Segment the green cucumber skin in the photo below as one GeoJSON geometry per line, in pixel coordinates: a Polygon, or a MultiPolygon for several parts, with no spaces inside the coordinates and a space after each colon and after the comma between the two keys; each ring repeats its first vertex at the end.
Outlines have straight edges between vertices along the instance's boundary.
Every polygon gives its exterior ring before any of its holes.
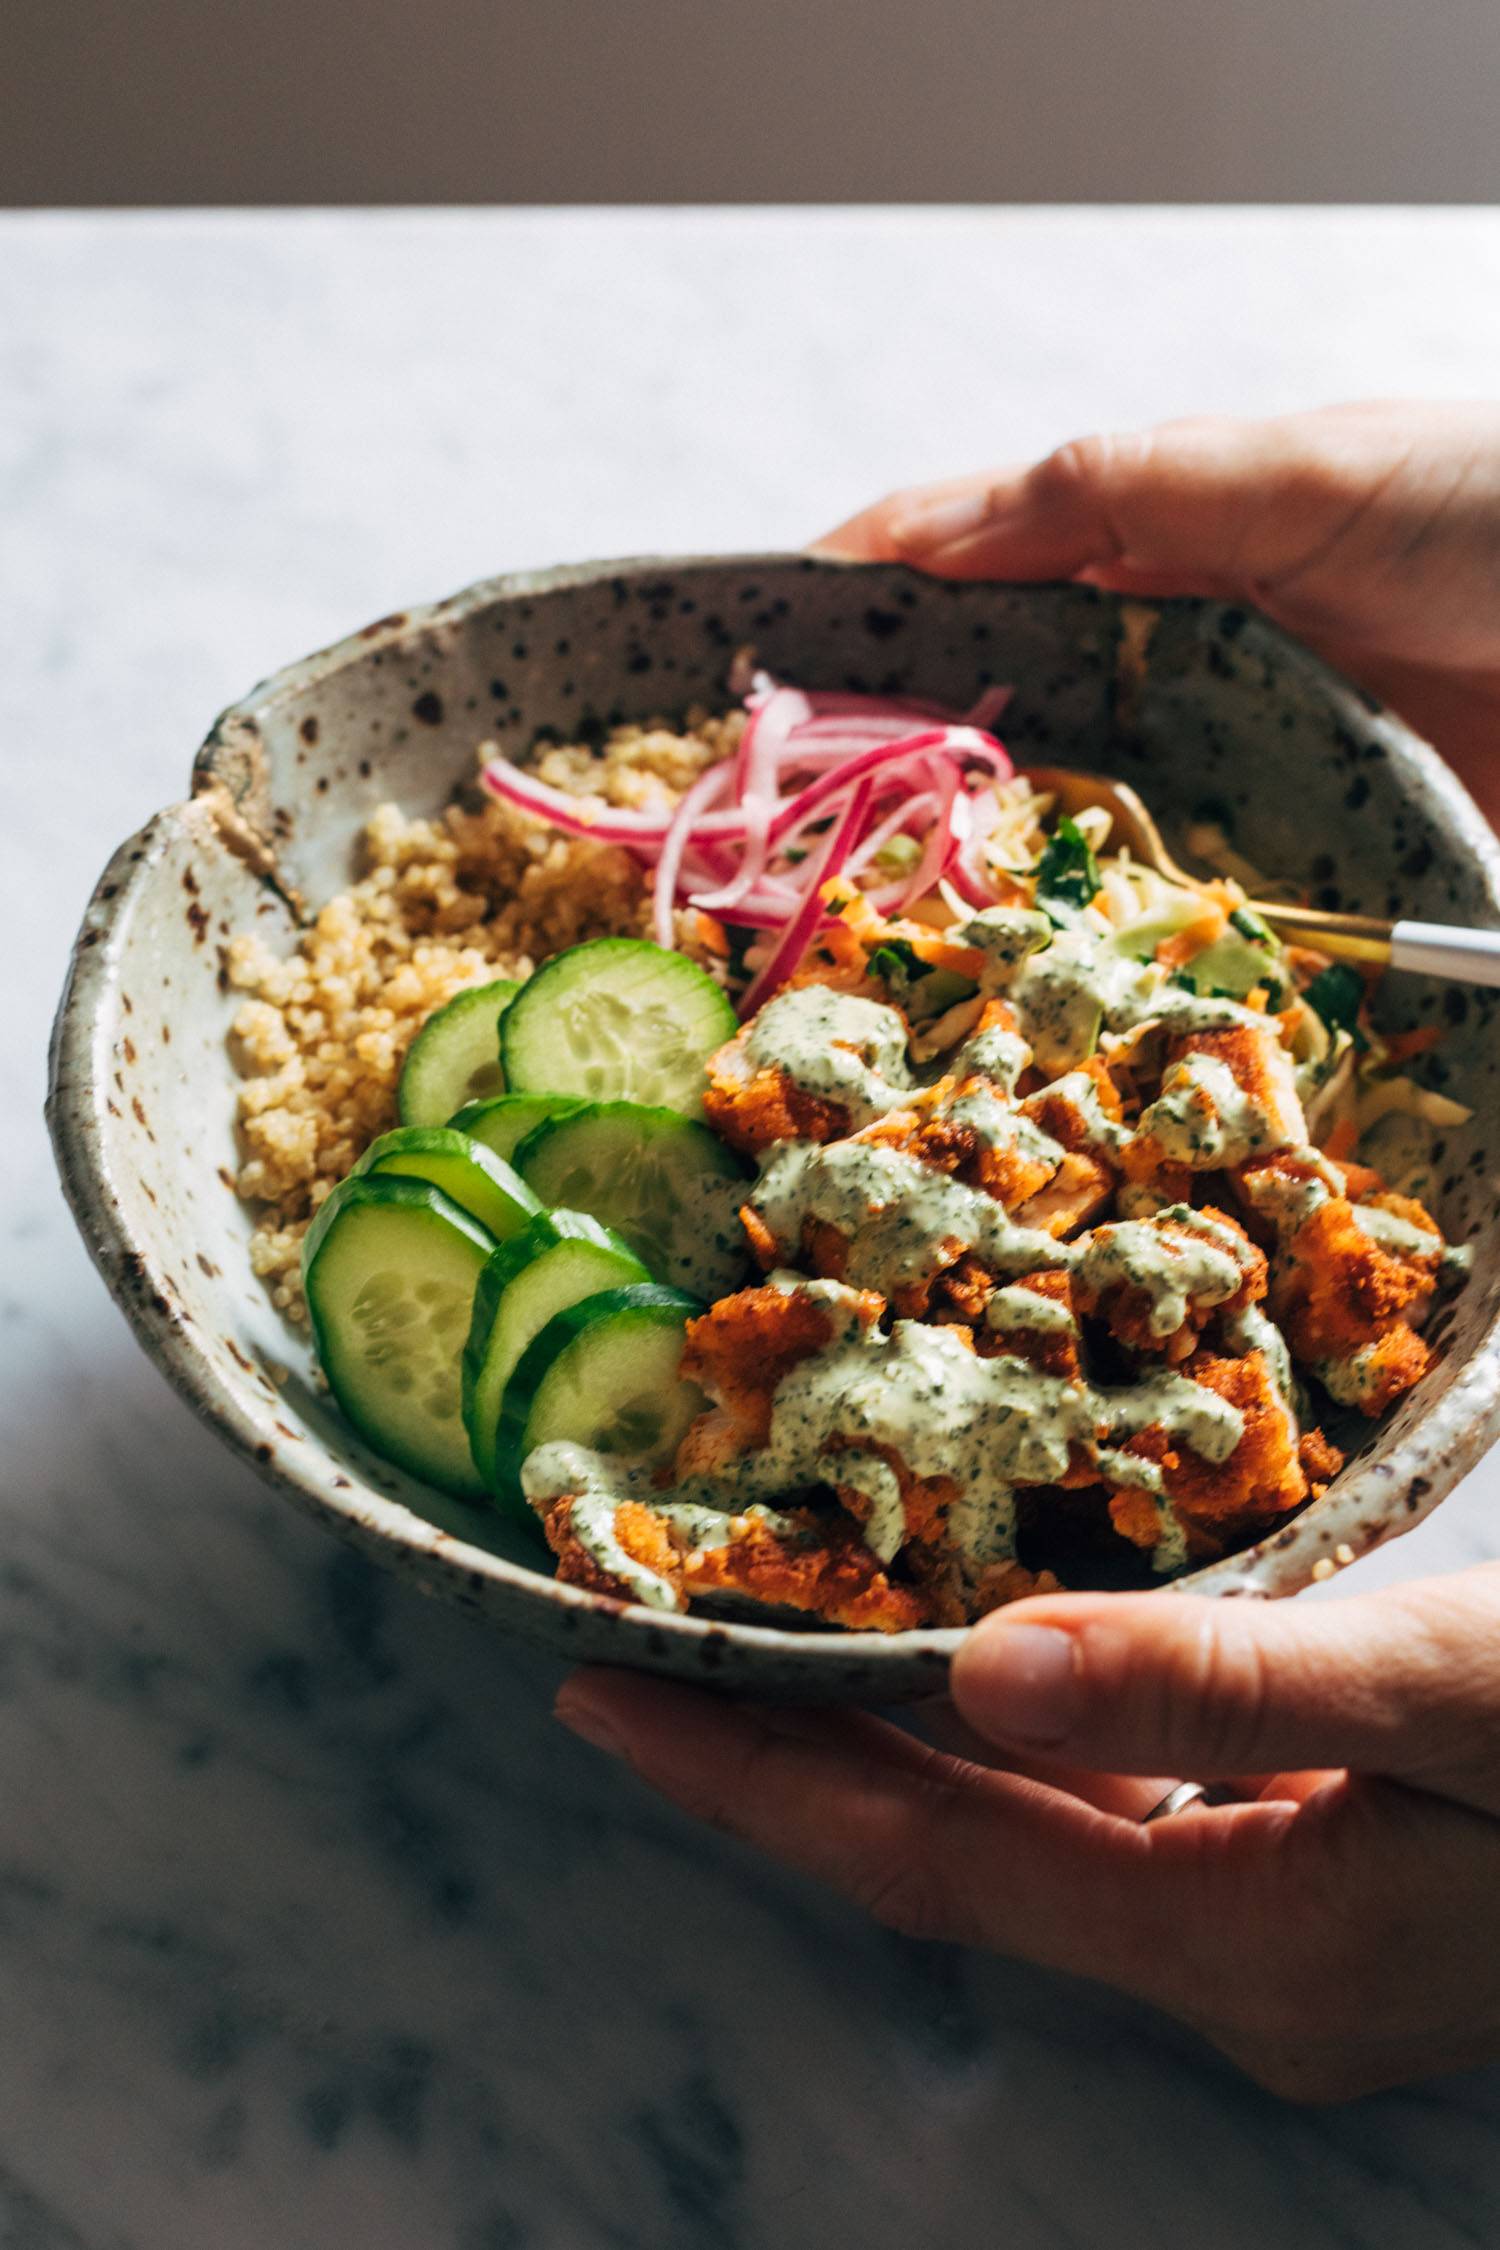
{"type": "MultiPolygon", "coordinates": [[[[559,1181],[553,1177],[559,1158],[572,1148],[606,1147],[614,1131],[639,1143],[661,1140],[692,1152],[698,1160],[687,1168],[699,1178],[731,1184],[749,1179],[749,1171],[740,1158],[705,1125],[671,1109],[616,1102],[583,1105],[568,1116],[542,1123],[517,1146],[514,1167],[545,1205],[558,1193],[566,1193],[572,1206],[582,1208],[587,1200],[575,1180],[559,1181]]],[[[707,1296],[716,1297],[734,1289],[748,1264],[748,1253],[737,1232],[738,1219],[730,1214],[731,1233],[710,1278],[700,1271],[678,1276],[707,1296]]],[[[613,1209],[595,1207],[593,1215],[625,1235],[630,1246],[656,1274],[668,1263],[672,1246],[630,1236],[629,1216],[616,1203],[613,1209]]],[[[599,1206],[608,1203],[611,1169],[607,1162],[598,1168],[599,1206]]]]}
{"type": "Polygon", "coordinates": [[[644,939],[601,938],[568,949],[537,969],[506,1013],[500,1027],[500,1049],[506,1085],[510,1090],[563,1093],[594,1101],[633,1096],[636,1075],[627,1067],[616,1073],[618,1084],[599,1083],[602,1061],[585,1067],[556,1035],[556,1023],[570,993],[586,995],[590,982],[614,990],[616,979],[626,989],[618,996],[628,1008],[630,983],[678,990],[683,1015],[702,1016],[702,1037],[695,1064],[684,1061],[678,1085],[658,1094],[654,1106],[670,1107],[691,1118],[701,1115],[707,1059],[740,1028],[728,996],[695,964],[644,939]]]}
{"type": "Polygon", "coordinates": [[[570,1242],[582,1243],[601,1253],[600,1286],[650,1283],[650,1274],[618,1235],[585,1214],[561,1210],[535,1218],[524,1231],[492,1253],[480,1276],[462,1362],[462,1411],[475,1466],[491,1494],[535,1529],[535,1518],[522,1499],[518,1483],[500,1477],[496,1447],[500,1398],[488,1399],[494,1380],[488,1373],[492,1341],[507,1290],[540,1258],[570,1242]]]}
{"type": "Polygon", "coordinates": [[[496,1452],[499,1476],[520,1490],[520,1470],[528,1452],[527,1431],[536,1397],[556,1361],[601,1321],[632,1313],[664,1325],[675,1320],[683,1327],[706,1310],[701,1301],[668,1285],[651,1283],[608,1290],[562,1310],[551,1319],[522,1355],[506,1386],[496,1430],[496,1452]]]}
{"type": "Polygon", "coordinates": [[[397,1091],[397,1106],[401,1124],[417,1128],[441,1125],[458,1103],[456,1097],[461,1090],[447,1085],[434,1097],[429,1090],[435,1080],[453,1075],[445,1070],[442,1058],[446,1032],[462,1037],[467,1018],[479,1010],[493,1005],[493,1059],[500,1070],[499,1026],[501,1017],[522,988],[516,979],[499,979],[482,986],[465,988],[430,1016],[415,1037],[405,1059],[397,1091]]]}
{"type": "MultiPolygon", "coordinates": [[[[398,1127],[376,1139],[362,1154],[351,1177],[384,1176],[423,1176],[418,1168],[421,1158],[431,1156],[473,1167],[495,1197],[513,1206],[509,1216],[488,1204],[488,1213],[470,1212],[498,1240],[507,1240],[543,1208],[532,1190],[510,1165],[467,1135],[447,1126],[430,1127],[398,1127]],[[412,1169],[393,1170],[397,1159],[408,1159],[412,1169]]],[[[462,1201],[451,1188],[441,1190],[454,1202],[462,1201]]]]}
{"type": "Polygon", "coordinates": [[[350,1174],[323,1202],[304,1241],[301,1268],[316,1352],[339,1409],[354,1430],[381,1457],[421,1481],[463,1499],[483,1498],[485,1488],[478,1482],[433,1478],[430,1461],[373,1427],[357,1399],[341,1387],[336,1325],[325,1310],[317,1276],[318,1259],[331,1232],[346,1216],[365,1208],[380,1212],[403,1211],[449,1227],[472,1243],[477,1255],[476,1284],[496,1246],[492,1235],[471,1215],[434,1185],[411,1176],[350,1174]]]}
{"type": "Polygon", "coordinates": [[[586,1105],[576,1097],[509,1093],[491,1099],[466,1104],[447,1121],[452,1129],[464,1132],[505,1162],[512,1163],[521,1141],[540,1124],[568,1115],[586,1105]],[[510,1130],[511,1120],[517,1121],[517,1130],[510,1130]]]}

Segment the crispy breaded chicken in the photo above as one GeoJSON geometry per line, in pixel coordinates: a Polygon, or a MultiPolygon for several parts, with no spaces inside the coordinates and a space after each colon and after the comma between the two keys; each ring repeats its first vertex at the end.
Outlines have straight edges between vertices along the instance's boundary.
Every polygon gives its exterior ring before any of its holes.
{"type": "Polygon", "coordinates": [[[1081,1334],[1076,1320],[1073,1281],[1065,1271],[1045,1271],[1024,1276],[1002,1290],[989,1283],[981,1317],[976,1315],[975,1344],[981,1356],[1007,1355],[1021,1358],[1050,1376],[1082,1381],[1081,1334]],[[1028,1316],[1027,1298],[1038,1300],[1035,1315],[1028,1316]]]}
{"type": "Polygon", "coordinates": [[[1083,1226],[1108,1203],[1116,1181],[1107,1163],[1095,1153],[1069,1149],[1048,1184],[1015,1208],[1017,1222],[1065,1239],[1083,1226]]]}
{"type": "Polygon", "coordinates": [[[1373,1200],[1376,1208],[1400,1207],[1392,1214],[1432,1236],[1432,1252],[1397,1249],[1374,1239],[1359,1223],[1355,1207],[1345,1198],[1332,1196],[1306,1217],[1293,1233],[1274,1279],[1270,1305],[1296,1357],[1311,1366],[1337,1398],[1367,1414],[1378,1414],[1417,1382],[1431,1363],[1431,1350],[1414,1330],[1433,1294],[1443,1243],[1425,1212],[1405,1198],[1384,1196],[1373,1200]]]}
{"type": "Polygon", "coordinates": [[[732,1147],[749,1156],[784,1140],[831,1141],[849,1132],[849,1112],[838,1104],[802,1090],[782,1069],[769,1066],[742,1077],[725,1067],[735,1043],[713,1058],[703,1103],[706,1119],[732,1147]]]}
{"type": "MultiPolygon", "coordinates": [[[[687,1599],[739,1595],[761,1604],[793,1609],[853,1630],[905,1631],[932,1621],[932,1605],[917,1589],[894,1585],[852,1525],[846,1530],[803,1514],[797,1536],[776,1530],[753,1515],[738,1517],[725,1544],[698,1547],[642,1503],[625,1501],[613,1511],[614,1534],[624,1552],[687,1599]]],[[[574,1499],[566,1495],[547,1508],[543,1528],[558,1561],[558,1578],[627,1600],[629,1589],[600,1568],[570,1533],[574,1499]]]]}
{"type": "Polygon", "coordinates": [[[1169,1362],[1186,1358],[1196,1347],[1201,1332],[1214,1312],[1233,1313],[1264,1298],[1267,1288],[1267,1260],[1233,1218],[1210,1206],[1198,1211],[1172,1205],[1150,1218],[1104,1225],[1092,1232],[1075,1277],[1075,1299],[1082,1312],[1101,1317],[1117,1341],[1138,1352],[1163,1354],[1169,1362]]]}
{"type": "MultiPolygon", "coordinates": [[[[826,1347],[835,1329],[831,1309],[808,1292],[765,1286],[748,1288],[720,1301],[687,1325],[682,1375],[707,1393],[715,1405],[692,1424],[681,1442],[674,1465],[678,1478],[710,1472],[745,1451],[762,1447],[768,1439],[774,1392],[795,1365],[826,1347]]],[[[867,1330],[878,1320],[884,1308],[880,1297],[866,1291],[850,1299],[850,1308],[867,1330]]]]}
{"type": "Polygon", "coordinates": [[[1190,1033],[1172,1043],[1157,1098],[1141,1112],[1135,1141],[1144,1156],[1197,1169],[1217,1169],[1240,1163],[1259,1151],[1305,1145],[1308,1133],[1295,1083],[1292,1059],[1272,1018],[1264,1024],[1238,1023],[1224,1029],[1190,1033]]]}
{"type": "MultiPolygon", "coordinates": [[[[1130,1437],[1123,1450],[1158,1464],[1173,1515],[1187,1533],[1190,1552],[1209,1557],[1299,1505],[1308,1495],[1308,1481],[1297,1456],[1297,1435],[1263,1354],[1258,1350],[1230,1360],[1200,1350],[1178,1372],[1233,1405],[1244,1418],[1244,1431],[1234,1451],[1222,1465],[1209,1463],[1159,1425],[1130,1437]]],[[[1109,1515],[1122,1535],[1141,1547],[1154,1547],[1164,1534],[1161,1516],[1153,1496],[1129,1488],[1112,1493],[1109,1515]]]]}
{"type": "Polygon", "coordinates": [[[843,997],[848,1027],[828,1011],[828,988],[820,982],[795,980],[710,1058],[704,1106],[709,1123],[735,1148],[752,1155],[787,1139],[825,1143],[872,1122],[897,1102],[909,1081],[905,1058],[908,1030],[901,1012],[890,1005],[850,993],[843,997]],[[767,1029],[778,1030],[806,1051],[797,1070],[778,1058],[774,1036],[769,1054],[761,1043],[767,1029]]]}
{"type": "Polygon", "coordinates": [[[1097,1112],[1111,1126],[1123,1123],[1123,1107],[1117,1084],[1101,1056],[1093,1056],[1053,1083],[1027,1095],[1020,1105],[1024,1113],[1067,1150],[1098,1150],[1097,1112]]]}

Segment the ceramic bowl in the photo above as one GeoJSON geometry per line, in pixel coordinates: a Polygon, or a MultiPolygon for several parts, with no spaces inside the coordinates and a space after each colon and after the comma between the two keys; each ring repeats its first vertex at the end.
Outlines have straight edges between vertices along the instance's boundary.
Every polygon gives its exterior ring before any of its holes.
{"type": "MultiPolygon", "coordinates": [[[[1242,850],[1330,905],[1500,926],[1500,847],[1460,784],[1409,730],[1251,612],[1193,601],[1131,606],[1078,587],[939,583],[893,568],[772,556],[590,565],[486,582],[434,607],[392,616],[274,676],[219,718],[197,758],[188,799],[161,812],[115,854],[88,908],[55,1028],[50,1116],[65,1187],[90,1252],[145,1348],[196,1411],[290,1500],[391,1569],[506,1629],[575,1657],[640,1666],[779,1697],[892,1701],[939,1689],[957,1634],[849,1635],[650,1612],[555,1582],[523,1531],[416,1486],[364,1449],[314,1384],[308,1344],[273,1311],[249,1267],[250,1214],[233,1193],[235,1078],[225,1040],[239,1002],[223,972],[226,939],[252,925],[283,949],[294,944],[299,914],[346,884],[363,822],[383,800],[420,813],[442,806],[487,736],[519,755],[543,729],[558,736],[719,698],[732,651],[752,641],[769,667],[803,685],[923,694],[963,705],[992,680],[1015,683],[1004,732],[1017,757],[1106,769],[1139,784],[1169,833],[1210,798],[1233,806],[1242,850]]],[[[1500,1244],[1500,1048],[1493,1021],[1499,996],[1392,977],[1381,1002],[1392,1024],[1443,1021],[1451,1090],[1476,1111],[1472,1125],[1447,1135],[1436,1202],[1449,1236],[1474,1243],[1473,1277],[1441,1319],[1442,1361],[1315,1504],[1261,1543],[1179,1583],[1218,1593],[1281,1595],[1416,1522],[1449,1491],[1496,1435],[1500,1244]]]]}

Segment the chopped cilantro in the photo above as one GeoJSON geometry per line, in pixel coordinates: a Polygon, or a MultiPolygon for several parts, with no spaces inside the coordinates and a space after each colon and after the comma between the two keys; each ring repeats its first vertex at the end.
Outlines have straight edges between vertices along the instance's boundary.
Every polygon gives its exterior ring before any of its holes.
{"type": "Polygon", "coordinates": [[[1349,963],[1335,963],[1317,973],[1301,995],[1320,1017],[1330,1032],[1343,1030],[1358,1035],[1357,1019],[1365,994],[1364,980],[1349,963]]]}
{"type": "Polygon", "coordinates": [[[869,966],[873,973],[887,983],[914,982],[928,974],[931,965],[922,960],[908,941],[897,938],[882,943],[870,956],[869,966]]]}
{"type": "Polygon", "coordinates": [[[1251,942],[1269,949],[1277,946],[1278,942],[1273,932],[1263,919],[1248,908],[1241,907],[1233,910],[1229,918],[1234,929],[1251,942]]]}
{"type": "Polygon", "coordinates": [[[1058,922],[1053,906],[1075,909],[1087,906],[1099,890],[1102,879],[1093,852],[1071,816],[1062,815],[1036,866],[1036,901],[1058,922]]]}

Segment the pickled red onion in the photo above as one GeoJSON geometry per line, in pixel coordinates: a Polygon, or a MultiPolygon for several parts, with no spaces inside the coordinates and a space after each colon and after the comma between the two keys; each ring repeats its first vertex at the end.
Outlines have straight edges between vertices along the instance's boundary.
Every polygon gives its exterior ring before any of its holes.
{"type": "Polygon", "coordinates": [[[991,903],[981,848],[988,828],[985,786],[1009,778],[1013,764],[990,730],[1009,697],[1009,689],[990,688],[961,716],[929,702],[836,691],[798,691],[757,673],[747,700],[748,718],[735,754],[705,770],[670,811],[648,812],[593,806],[499,759],[485,766],[482,779],[492,794],[571,835],[625,848],[652,871],[654,933],[664,947],[675,942],[675,908],[686,903],[746,929],[782,933],[741,1002],[746,1013],[791,972],[825,915],[820,889],[837,874],[859,876],[872,905],[885,914],[901,913],[942,884],[973,907],[991,903]],[[899,834],[921,842],[912,872],[872,884],[881,851],[899,834]]]}

